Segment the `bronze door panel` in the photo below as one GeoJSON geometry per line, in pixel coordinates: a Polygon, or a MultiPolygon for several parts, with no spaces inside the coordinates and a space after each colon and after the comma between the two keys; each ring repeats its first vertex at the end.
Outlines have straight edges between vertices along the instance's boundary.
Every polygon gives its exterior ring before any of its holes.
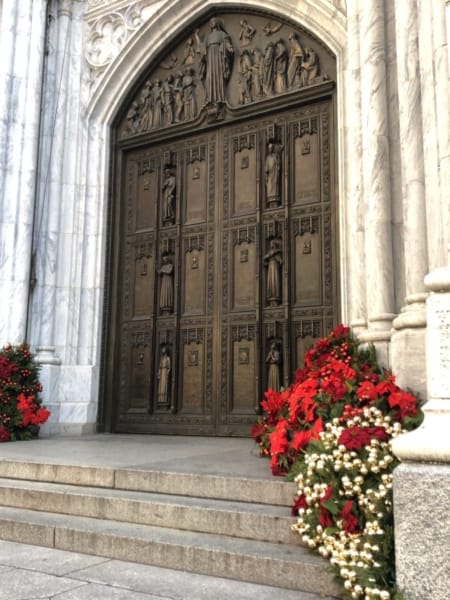
{"type": "Polygon", "coordinates": [[[219,435],[247,435],[266,388],[288,386],[307,349],[336,322],[336,270],[335,201],[330,192],[333,176],[332,100],[325,100],[236,124],[219,126],[199,135],[187,134],[175,140],[122,150],[118,188],[120,192],[116,237],[118,269],[114,291],[117,297],[116,349],[113,360],[111,429],[120,432],[219,435]]]}

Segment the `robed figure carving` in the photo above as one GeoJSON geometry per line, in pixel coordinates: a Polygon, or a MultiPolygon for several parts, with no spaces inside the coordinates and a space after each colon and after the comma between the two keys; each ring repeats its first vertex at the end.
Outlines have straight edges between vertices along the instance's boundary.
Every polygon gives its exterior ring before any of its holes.
{"type": "Polygon", "coordinates": [[[171,168],[166,166],[164,173],[164,178],[162,186],[163,196],[163,201],[162,216],[164,224],[173,224],[175,217],[175,211],[174,204],[175,206],[176,183],[176,178],[171,168]]]}
{"type": "Polygon", "coordinates": [[[277,240],[273,239],[270,242],[270,246],[269,250],[264,257],[264,262],[267,266],[266,295],[266,299],[269,306],[275,307],[281,304],[281,267],[283,262],[282,253],[277,240]]]}
{"type": "Polygon", "coordinates": [[[281,385],[281,379],[280,375],[281,365],[281,354],[277,343],[274,339],[270,345],[269,353],[266,358],[266,364],[268,364],[267,383],[267,389],[271,389],[275,391],[280,391],[281,385]]]}
{"type": "Polygon", "coordinates": [[[275,144],[273,140],[269,140],[268,147],[268,151],[265,162],[266,201],[269,208],[278,206],[280,202],[280,172],[281,168],[280,149],[279,145],[275,144]]]}
{"type": "Polygon", "coordinates": [[[215,104],[221,104],[225,103],[225,87],[230,78],[233,64],[234,50],[230,37],[224,29],[222,24],[217,20],[213,18],[210,22],[210,33],[201,41],[198,29],[195,33],[195,36],[199,53],[201,57],[199,71],[200,77],[204,83],[206,98],[206,105],[215,104]]]}
{"type": "Polygon", "coordinates": [[[166,345],[163,345],[161,349],[161,355],[159,363],[159,367],[157,373],[158,384],[157,397],[157,406],[167,406],[168,408],[169,402],[170,383],[171,365],[171,359],[166,345]]]}
{"type": "Polygon", "coordinates": [[[160,300],[160,310],[162,315],[173,313],[173,277],[174,265],[170,259],[169,255],[165,254],[162,259],[162,264],[159,270],[159,274],[161,275],[160,300]]]}

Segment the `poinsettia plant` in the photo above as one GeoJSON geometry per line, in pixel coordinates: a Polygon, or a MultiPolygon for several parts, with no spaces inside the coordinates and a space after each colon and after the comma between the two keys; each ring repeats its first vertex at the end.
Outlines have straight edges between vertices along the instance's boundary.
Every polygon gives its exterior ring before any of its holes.
{"type": "Polygon", "coordinates": [[[392,453],[391,440],[396,436],[419,425],[422,419],[419,397],[397,386],[394,375],[378,365],[374,347],[363,348],[352,335],[349,328],[339,325],[327,337],[320,340],[306,354],[304,368],[297,372],[295,381],[289,389],[280,391],[268,390],[262,403],[263,414],[251,430],[262,455],[270,456],[273,475],[287,475],[298,483],[298,494],[292,509],[298,521],[293,527],[305,544],[330,560],[349,598],[380,599],[400,598],[395,588],[395,571],[392,502],[392,471],[399,462],[392,453]]]}
{"type": "Polygon", "coordinates": [[[39,369],[26,343],[16,346],[9,345],[0,350],[0,442],[29,439],[36,437],[39,431],[39,426],[48,420],[50,413],[43,405],[39,394],[43,390],[38,378],[39,369]]]}

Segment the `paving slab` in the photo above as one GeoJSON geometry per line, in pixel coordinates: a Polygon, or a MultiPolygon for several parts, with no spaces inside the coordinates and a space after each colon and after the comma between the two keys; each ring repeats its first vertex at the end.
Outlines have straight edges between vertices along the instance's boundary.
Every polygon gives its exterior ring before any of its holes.
{"type": "Polygon", "coordinates": [[[82,554],[32,546],[13,542],[0,541],[0,572],[7,583],[0,586],[0,600],[209,600],[213,598],[217,600],[332,600],[334,598],[269,586],[239,582],[232,580],[143,565],[124,561],[100,559],[82,554]],[[30,559],[29,565],[25,566],[27,554],[30,559]],[[54,575],[61,572],[62,576],[54,575]]]}

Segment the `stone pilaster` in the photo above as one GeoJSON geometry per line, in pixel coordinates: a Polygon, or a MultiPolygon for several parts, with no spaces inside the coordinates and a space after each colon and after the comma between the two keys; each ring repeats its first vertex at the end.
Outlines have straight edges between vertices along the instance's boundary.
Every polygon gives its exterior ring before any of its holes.
{"type": "Polygon", "coordinates": [[[359,33],[359,19],[358,0],[349,0],[347,4],[347,57],[345,87],[347,112],[346,117],[346,146],[347,202],[343,203],[344,219],[346,230],[346,261],[348,287],[345,297],[347,307],[348,321],[356,335],[367,329],[367,319],[364,254],[364,236],[365,230],[364,219],[365,215],[363,189],[361,102],[360,88],[361,84],[361,73],[359,33]]]}
{"type": "Polygon", "coordinates": [[[401,169],[403,196],[403,226],[406,298],[400,313],[393,323],[395,330],[392,337],[391,365],[400,385],[407,385],[426,397],[426,385],[423,367],[425,363],[425,329],[426,325],[425,302],[427,296],[424,281],[428,268],[423,140],[418,31],[418,16],[416,0],[396,0],[395,8],[398,86],[398,94],[400,114],[401,158],[401,169]]]}
{"type": "Polygon", "coordinates": [[[25,340],[27,333],[27,319],[30,278],[38,148],[40,124],[42,72],[46,26],[46,0],[28,0],[18,3],[14,0],[3,0],[1,14],[0,59],[0,285],[2,292],[2,309],[0,317],[0,345],[7,342],[18,343],[25,340]]]}
{"type": "Polygon", "coordinates": [[[390,171],[389,150],[389,128],[387,99],[385,35],[385,13],[383,0],[363,0],[360,4],[360,35],[361,63],[364,67],[361,73],[362,146],[363,154],[363,171],[365,214],[365,262],[368,322],[369,330],[362,335],[361,340],[375,342],[381,362],[387,364],[389,360],[388,352],[391,324],[394,317],[394,298],[391,211],[390,171]]]}

